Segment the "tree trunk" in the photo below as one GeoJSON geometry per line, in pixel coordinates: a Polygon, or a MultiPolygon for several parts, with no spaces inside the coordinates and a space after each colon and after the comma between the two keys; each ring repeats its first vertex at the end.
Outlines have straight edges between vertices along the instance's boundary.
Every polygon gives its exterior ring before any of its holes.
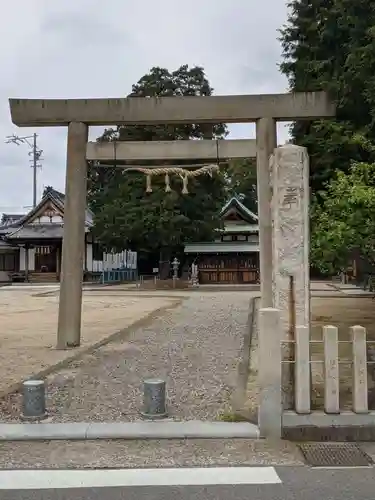
{"type": "Polygon", "coordinates": [[[170,263],[171,257],[170,250],[167,248],[162,248],[164,249],[160,249],[159,260],[159,276],[161,280],[165,280],[169,278],[170,274],[170,263]]]}

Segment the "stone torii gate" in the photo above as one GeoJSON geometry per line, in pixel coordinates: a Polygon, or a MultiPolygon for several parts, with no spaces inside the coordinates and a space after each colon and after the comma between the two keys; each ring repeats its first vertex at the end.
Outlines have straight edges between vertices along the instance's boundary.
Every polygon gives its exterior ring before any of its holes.
{"type": "Polygon", "coordinates": [[[84,248],[84,218],[86,206],[86,191],[88,148],[88,126],[173,124],[196,123],[233,123],[256,122],[256,146],[258,190],[258,212],[260,224],[260,263],[262,307],[273,307],[272,274],[272,219],[270,202],[271,198],[269,167],[269,159],[277,145],[276,134],[276,121],[308,120],[335,116],[335,105],[324,92],[263,95],[219,96],[204,97],[200,96],[149,98],[59,99],[9,99],[12,122],[21,127],[39,127],[68,126],[66,185],[66,197],[59,310],[57,347],[61,349],[78,346],[80,342],[82,294],[82,272],[84,248]]]}

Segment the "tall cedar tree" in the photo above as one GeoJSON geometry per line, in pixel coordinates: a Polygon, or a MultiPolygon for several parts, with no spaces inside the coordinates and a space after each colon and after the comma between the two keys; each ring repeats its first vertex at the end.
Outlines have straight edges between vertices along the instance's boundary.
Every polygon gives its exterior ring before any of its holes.
{"type": "Polygon", "coordinates": [[[338,104],[337,119],[311,122],[296,122],[291,130],[295,143],[308,147],[311,163],[311,183],[312,193],[317,194],[319,202],[319,191],[324,190],[327,182],[334,178],[337,171],[349,172],[352,161],[369,163],[375,161],[375,152],[371,144],[375,139],[375,3],[368,0],[294,0],[289,2],[289,15],[287,23],[280,32],[284,58],[281,69],[288,79],[292,91],[306,91],[327,90],[338,104]]]}
{"type": "MultiPolygon", "coordinates": [[[[189,195],[181,195],[182,179],[171,176],[172,193],[165,193],[164,177],[152,177],[153,193],[145,193],[145,175],[113,167],[89,167],[89,185],[88,192],[90,205],[95,215],[95,233],[105,248],[119,250],[130,247],[141,253],[158,253],[162,275],[166,276],[173,251],[177,253],[185,242],[214,239],[216,228],[220,227],[219,211],[226,198],[226,184],[223,174],[215,174],[211,177],[206,175],[189,180],[189,195]]],[[[154,67],[135,84],[129,97],[210,96],[214,92],[205,75],[203,68],[185,65],[172,72],[164,68],[154,67]]],[[[227,134],[226,126],[222,124],[213,125],[185,124],[183,125],[134,126],[120,126],[105,131],[98,141],[143,141],[224,138],[227,134]]]]}

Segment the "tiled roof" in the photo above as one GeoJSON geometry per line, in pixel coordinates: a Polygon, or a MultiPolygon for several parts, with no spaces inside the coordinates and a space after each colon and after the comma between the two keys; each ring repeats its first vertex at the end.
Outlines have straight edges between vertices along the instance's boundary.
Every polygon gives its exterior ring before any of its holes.
{"type": "Polygon", "coordinates": [[[5,249],[3,248],[9,249],[7,248],[12,249],[13,247],[14,246],[10,243],[8,243],[8,242],[1,239],[1,235],[0,237],[0,249],[5,249]]]}
{"type": "Polygon", "coordinates": [[[255,214],[250,210],[242,203],[235,197],[233,197],[225,204],[220,213],[221,216],[224,216],[227,211],[232,207],[236,208],[239,212],[244,218],[246,220],[250,222],[251,220],[254,224],[258,222],[258,216],[255,214]]]}
{"type": "MultiPolygon", "coordinates": [[[[62,193],[50,187],[45,190],[44,196],[37,206],[19,220],[19,225],[25,224],[40,208],[44,204],[47,199],[51,199],[50,200],[57,205],[56,206],[60,208],[62,212],[64,212],[65,200],[65,195],[62,193]]],[[[91,210],[87,207],[85,221],[86,225],[91,227],[93,224],[93,214],[91,210]]]]}
{"type": "Polygon", "coordinates": [[[10,223],[14,223],[18,221],[25,216],[23,215],[25,214],[9,214],[3,213],[1,220],[1,225],[5,225],[10,223]]]}
{"type": "MultiPolygon", "coordinates": [[[[59,239],[63,237],[63,226],[61,225],[55,224],[42,224],[28,225],[22,226],[7,235],[7,239],[11,241],[33,239],[37,240],[48,239],[59,239]]],[[[88,229],[86,227],[86,232],[88,229]]]]}
{"type": "MultiPolygon", "coordinates": [[[[29,224],[28,222],[38,211],[49,198],[62,212],[64,212],[65,198],[64,194],[50,187],[46,189],[44,195],[38,205],[25,215],[15,214],[4,214],[0,226],[0,239],[3,246],[6,245],[5,239],[16,241],[14,240],[35,239],[62,238],[63,232],[63,225],[54,223],[46,224],[29,224]]],[[[93,224],[93,214],[91,210],[87,208],[85,221],[86,229],[86,233],[93,224]]]]}

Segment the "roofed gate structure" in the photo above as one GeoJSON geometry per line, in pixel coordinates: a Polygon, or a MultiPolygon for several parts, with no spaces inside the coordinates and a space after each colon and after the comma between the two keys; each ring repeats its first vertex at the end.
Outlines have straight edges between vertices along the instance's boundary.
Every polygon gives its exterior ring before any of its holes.
{"type": "Polygon", "coordinates": [[[277,145],[276,121],[308,120],[335,116],[335,106],[324,92],[265,95],[224,96],[103,99],[10,99],[12,122],[19,126],[30,127],[68,126],[65,218],[62,254],[62,274],[60,296],[57,346],[62,349],[80,345],[82,293],[82,267],[84,252],[84,238],[86,199],[88,126],[123,125],[179,124],[188,123],[225,123],[256,122],[256,143],[259,220],[260,260],[262,307],[273,307],[272,276],[272,227],[269,159],[277,145]]]}
{"type": "Polygon", "coordinates": [[[214,284],[218,283],[233,284],[253,284],[259,282],[259,233],[258,216],[252,212],[237,199],[233,197],[225,204],[220,213],[220,217],[223,223],[223,228],[217,231],[218,235],[213,242],[205,242],[189,243],[185,245],[184,251],[190,258],[190,263],[197,263],[199,274],[199,283],[204,284],[214,284]]]}

